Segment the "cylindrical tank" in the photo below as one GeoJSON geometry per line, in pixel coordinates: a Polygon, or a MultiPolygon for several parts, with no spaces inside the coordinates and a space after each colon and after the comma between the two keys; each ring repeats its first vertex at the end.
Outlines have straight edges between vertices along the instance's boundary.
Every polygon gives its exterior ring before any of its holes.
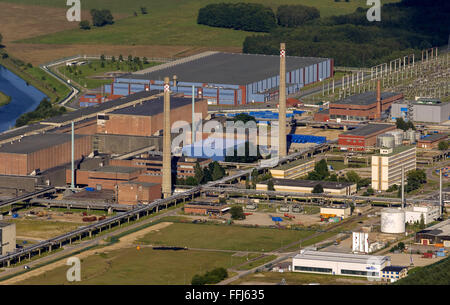
{"type": "Polygon", "coordinates": [[[386,133],[394,136],[394,142],[395,146],[399,146],[402,145],[403,138],[404,136],[404,132],[401,130],[397,130],[399,129],[392,131],[386,133]]]}
{"type": "Polygon", "coordinates": [[[377,137],[377,143],[378,147],[393,148],[395,145],[395,139],[393,135],[390,135],[384,134],[377,137]]]}
{"type": "Polygon", "coordinates": [[[405,232],[405,214],[403,210],[388,208],[381,210],[381,232],[386,233],[390,233],[394,234],[403,233],[405,232]]]}
{"type": "Polygon", "coordinates": [[[413,144],[416,142],[416,131],[415,131],[411,129],[410,129],[406,131],[405,139],[409,141],[412,145],[413,144]]]}

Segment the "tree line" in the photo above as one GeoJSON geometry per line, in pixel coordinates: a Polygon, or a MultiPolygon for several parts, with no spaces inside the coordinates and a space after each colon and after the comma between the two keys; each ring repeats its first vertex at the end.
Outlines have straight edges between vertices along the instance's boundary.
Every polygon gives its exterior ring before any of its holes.
{"type": "Polygon", "coordinates": [[[63,114],[67,111],[65,107],[53,106],[51,102],[46,98],[44,98],[39,105],[34,111],[23,114],[19,117],[16,121],[15,127],[20,127],[29,124],[30,122],[37,121],[51,117],[63,114]]]}
{"type": "Polygon", "coordinates": [[[406,54],[414,53],[417,59],[421,56],[421,50],[434,46],[443,45],[447,43],[450,20],[446,15],[445,7],[449,8],[449,2],[445,0],[438,0],[431,2],[424,2],[416,0],[404,0],[398,3],[384,4],[382,8],[383,16],[383,22],[369,22],[366,17],[367,8],[359,8],[350,14],[312,19],[299,26],[289,27],[275,27],[268,34],[247,36],[243,44],[243,53],[269,54],[274,55],[279,53],[279,42],[286,42],[289,55],[298,56],[309,56],[335,58],[335,65],[367,67],[398,58],[406,54]]]}
{"type": "MultiPolygon", "coordinates": [[[[101,27],[107,25],[112,25],[114,22],[114,18],[110,10],[106,9],[92,9],[90,12],[92,20],[92,25],[97,27],[101,27]]],[[[91,25],[89,21],[87,20],[82,20],[79,24],[80,28],[84,30],[88,30],[91,29],[91,25]]]]}
{"type": "Polygon", "coordinates": [[[204,184],[210,181],[214,181],[220,179],[226,175],[225,169],[216,161],[212,162],[203,168],[200,165],[198,161],[197,161],[194,167],[194,175],[186,178],[176,178],[176,185],[187,185],[196,186],[200,184],[204,184]]]}

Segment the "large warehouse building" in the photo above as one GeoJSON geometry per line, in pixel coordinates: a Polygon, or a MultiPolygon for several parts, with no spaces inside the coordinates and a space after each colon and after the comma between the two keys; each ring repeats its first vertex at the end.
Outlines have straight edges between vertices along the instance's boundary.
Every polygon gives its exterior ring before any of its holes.
{"type": "MultiPolygon", "coordinates": [[[[265,102],[278,96],[280,63],[279,56],[269,55],[240,54],[216,52],[207,52],[165,64],[146,69],[135,73],[116,78],[112,85],[105,85],[105,94],[125,95],[146,90],[163,90],[163,78],[168,75],[177,77],[170,83],[172,91],[182,93],[186,96],[192,96],[192,86],[196,87],[194,93],[198,97],[204,97],[208,99],[208,104],[220,104],[237,105],[255,102],[265,102]]],[[[286,56],[286,88],[287,94],[298,92],[303,86],[323,80],[333,76],[333,60],[326,58],[318,58],[286,56]]]]}
{"type": "Polygon", "coordinates": [[[386,256],[375,256],[355,254],[340,253],[316,251],[312,250],[304,249],[292,259],[292,270],[295,272],[300,272],[317,273],[333,275],[358,276],[366,277],[376,279],[380,279],[382,270],[386,267],[391,265],[390,262],[390,258],[386,256]]]}
{"type": "Polygon", "coordinates": [[[433,123],[437,123],[439,124],[444,122],[450,120],[450,103],[446,102],[441,102],[440,100],[432,99],[420,99],[416,101],[403,101],[392,104],[391,111],[391,117],[394,121],[398,118],[402,118],[406,120],[410,120],[418,122],[433,123]]]}
{"type": "Polygon", "coordinates": [[[396,129],[396,125],[386,124],[368,124],[352,130],[343,133],[338,136],[338,144],[341,150],[345,150],[364,151],[369,147],[374,147],[377,142],[377,136],[385,133],[392,130],[396,129]]]}

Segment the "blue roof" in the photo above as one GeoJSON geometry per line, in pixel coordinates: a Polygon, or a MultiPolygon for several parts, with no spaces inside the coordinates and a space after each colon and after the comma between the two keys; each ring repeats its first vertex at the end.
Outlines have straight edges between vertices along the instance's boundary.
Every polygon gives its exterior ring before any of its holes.
{"type": "Polygon", "coordinates": [[[272,217],[272,221],[276,222],[280,222],[284,220],[280,217],[272,217]]]}

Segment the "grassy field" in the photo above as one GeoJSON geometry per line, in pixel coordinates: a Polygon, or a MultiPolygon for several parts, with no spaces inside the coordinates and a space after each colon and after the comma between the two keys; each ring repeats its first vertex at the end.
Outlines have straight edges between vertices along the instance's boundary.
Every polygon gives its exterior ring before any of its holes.
{"type": "MultiPolygon", "coordinates": [[[[162,285],[175,285],[190,284],[192,277],[196,274],[200,274],[218,267],[223,267],[227,268],[241,264],[246,260],[246,257],[232,257],[232,253],[224,253],[204,251],[161,251],[144,248],[140,250],[133,248],[128,248],[91,256],[81,261],[81,276],[82,280],[77,284],[116,284],[123,285],[134,284],[141,285],[145,284],[162,285]]],[[[20,283],[21,284],[71,284],[66,279],[67,266],[63,266],[41,275],[31,278],[20,283]]]]}
{"type": "Polygon", "coordinates": [[[158,232],[149,233],[138,241],[144,244],[175,246],[194,248],[247,251],[271,251],[298,240],[307,237],[313,233],[309,231],[300,231],[257,228],[248,228],[236,226],[215,225],[203,224],[176,223],[158,232]]]}
{"type": "MultiPolygon", "coordinates": [[[[100,28],[95,28],[88,31],[77,29],[67,30],[57,33],[26,39],[22,42],[54,44],[86,44],[167,45],[224,46],[241,46],[244,39],[250,33],[248,32],[210,27],[196,24],[198,9],[214,1],[208,0],[187,0],[183,1],[177,0],[156,0],[151,2],[151,7],[147,6],[148,15],[141,15],[139,7],[144,4],[142,0],[131,0],[127,1],[113,0],[93,0],[82,3],[82,10],[109,8],[113,13],[127,14],[131,16],[119,20],[113,25],[100,28]],[[134,11],[138,13],[137,17],[133,16],[134,11]]],[[[358,7],[368,7],[365,0],[353,0],[349,2],[329,0],[251,0],[247,2],[260,3],[271,7],[275,10],[280,4],[301,4],[318,7],[322,16],[340,15],[352,12],[358,7]]],[[[46,0],[0,0],[0,1],[13,3],[65,7],[65,2],[46,0]]],[[[224,2],[242,2],[239,0],[224,0],[224,2]]]]}
{"type": "Polygon", "coordinates": [[[243,265],[236,269],[241,270],[249,270],[258,266],[261,266],[277,258],[275,255],[269,255],[253,261],[247,264],[243,265]]]}
{"type": "Polygon", "coordinates": [[[10,103],[11,99],[11,97],[7,95],[0,91],[0,107],[3,106],[4,106],[10,103]]]}
{"type": "MultiPolygon", "coordinates": [[[[114,71],[131,72],[130,67],[124,62],[119,63],[116,58],[116,62],[114,63],[110,60],[106,60],[103,68],[100,60],[91,60],[88,64],[76,67],[71,67],[70,69],[66,66],[61,66],[57,68],[58,72],[74,81],[85,88],[92,89],[97,88],[103,85],[112,83],[112,78],[108,79],[100,78],[95,78],[95,76],[101,76],[105,73],[114,71]]],[[[150,62],[143,65],[143,69],[161,64],[156,62],[150,62]]],[[[124,55],[124,59],[125,57],[128,55],[124,55]]]]}
{"type": "Polygon", "coordinates": [[[55,221],[36,220],[18,219],[14,219],[7,222],[12,222],[16,224],[16,232],[17,236],[24,236],[32,238],[43,239],[48,239],[57,236],[66,232],[72,231],[83,225],[82,223],[67,223],[55,221]]]}

